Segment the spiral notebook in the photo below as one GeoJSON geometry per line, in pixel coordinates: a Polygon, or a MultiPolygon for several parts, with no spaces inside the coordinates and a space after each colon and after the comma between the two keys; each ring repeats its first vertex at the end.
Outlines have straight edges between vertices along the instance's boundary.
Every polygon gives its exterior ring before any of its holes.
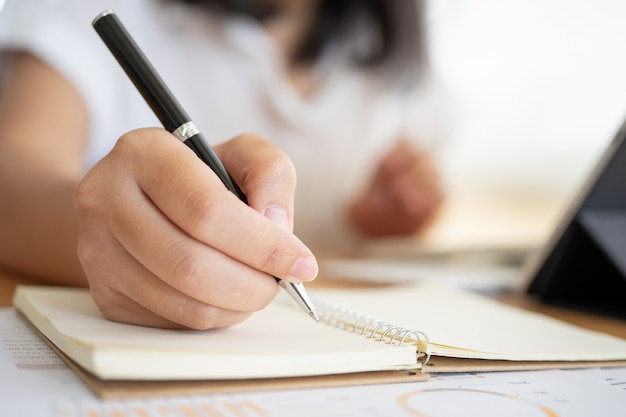
{"type": "Polygon", "coordinates": [[[506,306],[477,295],[435,287],[405,286],[373,289],[312,291],[322,323],[316,323],[298,309],[289,298],[280,296],[268,308],[256,313],[248,320],[231,328],[212,331],[174,331],[115,323],[104,319],[92,301],[87,290],[73,288],[21,286],[15,293],[14,306],[101,397],[174,393],[231,391],[411,381],[428,378],[421,370],[426,367],[430,371],[532,369],[563,367],[626,365],[626,340],[586,330],[533,313],[506,306]]]}

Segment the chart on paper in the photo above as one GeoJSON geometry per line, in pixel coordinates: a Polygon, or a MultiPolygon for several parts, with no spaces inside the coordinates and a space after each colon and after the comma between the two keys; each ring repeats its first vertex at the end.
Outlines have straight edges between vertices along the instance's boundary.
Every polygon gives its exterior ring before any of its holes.
{"type": "Polygon", "coordinates": [[[459,410],[465,410],[473,415],[481,416],[494,415],[505,415],[509,417],[556,417],[560,415],[550,407],[543,404],[553,401],[562,401],[562,398],[551,397],[550,393],[544,390],[536,390],[531,382],[523,379],[517,379],[505,381],[495,381],[484,375],[463,374],[435,377],[433,384],[409,391],[397,397],[397,406],[411,416],[421,417],[432,416],[451,416],[458,415],[459,410]],[[457,387],[452,381],[459,381],[457,387]]]}
{"type": "Polygon", "coordinates": [[[252,401],[235,401],[223,396],[219,396],[213,400],[209,397],[201,399],[185,398],[164,399],[141,401],[110,401],[102,402],[90,401],[86,402],[66,401],[60,401],[55,406],[55,417],[271,417],[272,415],[261,405],[252,401]]]}

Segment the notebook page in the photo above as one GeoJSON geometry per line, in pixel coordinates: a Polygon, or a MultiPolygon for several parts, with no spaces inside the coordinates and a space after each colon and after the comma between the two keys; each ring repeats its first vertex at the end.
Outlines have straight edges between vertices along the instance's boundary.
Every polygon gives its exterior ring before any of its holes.
{"type": "Polygon", "coordinates": [[[227,329],[211,331],[185,331],[160,329],[116,323],[104,319],[92,301],[87,290],[71,288],[39,287],[18,287],[14,304],[57,346],[82,366],[104,379],[218,379],[314,375],[418,367],[414,346],[399,347],[376,342],[314,321],[300,311],[288,305],[289,300],[275,302],[239,325],[227,329]]]}
{"type": "Polygon", "coordinates": [[[558,361],[597,360],[617,360],[626,359],[626,341],[612,336],[580,328],[548,317],[509,306],[476,294],[435,286],[406,285],[372,289],[330,290],[310,291],[314,296],[375,317],[395,325],[424,332],[429,338],[430,353],[434,355],[486,359],[558,361]]]}

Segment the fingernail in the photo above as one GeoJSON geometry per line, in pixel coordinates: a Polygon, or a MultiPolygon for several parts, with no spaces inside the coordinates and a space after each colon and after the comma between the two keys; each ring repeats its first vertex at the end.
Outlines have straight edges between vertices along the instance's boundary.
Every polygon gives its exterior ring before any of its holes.
{"type": "Polygon", "coordinates": [[[318,272],[318,266],[315,258],[311,257],[301,257],[296,260],[290,272],[290,276],[297,280],[304,281],[311,281],[317,276],[318,272]]]}
{"type": "Polygon", "coordinates": [[[272,205],[266,207],[263,213],[265,217],[266,217],[276,224],[288,231],[290,231],[289,219],[287,211],[283,206],[277,205],[272,205]]]}

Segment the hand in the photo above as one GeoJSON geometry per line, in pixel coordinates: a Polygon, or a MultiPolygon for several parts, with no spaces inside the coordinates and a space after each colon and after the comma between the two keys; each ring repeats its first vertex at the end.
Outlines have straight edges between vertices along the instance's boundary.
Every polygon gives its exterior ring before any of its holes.
{"type": "Polygon", "coordinates": [[[439,179],[431,158],[425,152],[417,150],[407,141],[403,140],[382,160],[369,187],[349,208],[349,216],[355,227],[363,234],[373,237],[414,234],[423,231],[432,220],[440,207],[443,200],[443,194],[439,179]]]}
{"type": "Polygon", "coordinates": [[[130,132],[120,138],[112,151],[87,173],[76,189],[74,200],[80,216],[79,257],[88,278],[93,299],[107,318],[117,321],[157,327],[202,329],[226,327],[242,321],[254,311],[263,308],[273,299],[279,288],[272,275],[291,281],[312,280],[317,273],[317,264],[311,251],[292,234],[295,173],[292,164],[284,154],[260,138],[250,135],[240,136],[214,149],[248,198],[249,207],[227,190],[215,174],[188,148],[163,129],[142,129],[130,132]]]}

